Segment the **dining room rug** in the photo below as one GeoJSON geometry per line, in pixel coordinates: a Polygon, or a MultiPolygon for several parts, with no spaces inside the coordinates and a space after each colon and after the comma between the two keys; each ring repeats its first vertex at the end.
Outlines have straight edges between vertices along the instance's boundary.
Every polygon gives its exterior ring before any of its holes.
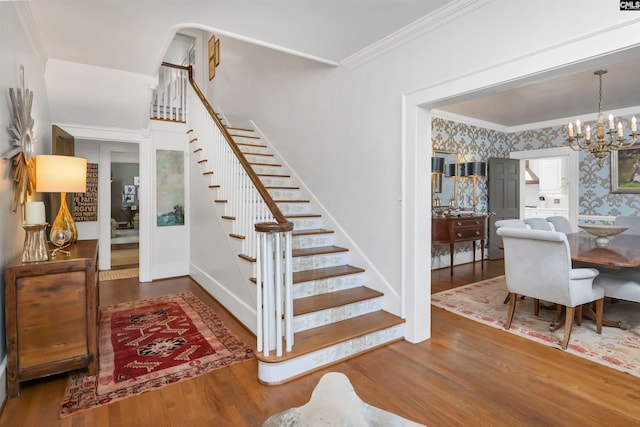
{"type": "MultiPolygon", "coordinates": [[[[563,327],[551,333],[548,325],[555,319],[555,310],[541,310],[537,318],[533,313],[533,299],[527,298],[517,303],[510,330],[504,329],[509,304],[504,304],[505,297],[508,293],[504,276],[498,277],[437,293],[432,295],[432,305],[476,321],[537,342],[560,349],[564,331],[563,327]]],[[[640,304],[626,301],[611,301],[607,299],[605,303],[604,317],[609,320],[622,321],[627,330],[604,326],[601,335],[596,334],[595,322],[587,319],[583,320],[582,325],[578,326],[574,323],[568,347],[566,351],[575,355],[618,370],[640,377],[640,304]]]]}
{"type": "Polygon", "coordinates": [[[84,370],[71,373],[59,411],[60,418],[167,385],[199,376],[217,369],[254,358],[254,351],[230,331],[214,311],[190,292],[181,293],[113,305],[102,308],[99,329],[99,373],[95,376],[88,376],[84,370]]]}

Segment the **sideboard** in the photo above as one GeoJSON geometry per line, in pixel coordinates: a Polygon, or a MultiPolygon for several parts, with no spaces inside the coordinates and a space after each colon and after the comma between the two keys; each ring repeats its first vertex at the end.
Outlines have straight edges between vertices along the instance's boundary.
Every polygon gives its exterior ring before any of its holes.
{"type": "MultiPolygon", "coordinates": [[[[487,237],[487,215],[482,215],[456,216],[432,216],[432,244],[449,244],[450,252],[451,275],[453,275],[454,255],[454,243],[472,241],[473,249],[473,260],[475,263],[475,241],[479,240],[481,247],[481,253],[484,254],[485,240],[487,237]]],[[[484,269],[484,255],[481,255],[481,268],[484,269]]]]}
{"type": "Polygon", "coordinates": [[[98,262],[98,240],[83,240],[65,248],[69,255],[60,252],[48,261],[23,263],[20,257],[7,266],[4,273],[6,282],[5,295],[7,362],[7,385],[9,398],[17,397],[19,393],[19,382],[86,367],[90,375],[96,375],[98,366],[98,262]]]}

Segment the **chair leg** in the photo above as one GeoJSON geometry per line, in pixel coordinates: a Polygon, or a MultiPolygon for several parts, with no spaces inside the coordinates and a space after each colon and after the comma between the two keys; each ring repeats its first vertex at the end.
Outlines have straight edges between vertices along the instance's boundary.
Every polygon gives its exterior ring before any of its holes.
{"type": "Polygon", "coordinates": [[[569,340],[571,333],[573,321],[575,313],[575,307],[566,307],[565,327],[565,331],[564,336],[562,343],[562,349],[565,350],[567,349],[569,340]]]}
{"type": "Polygon", "coordinates": [[[510,327],[513,317],[515,310],[516,303],[517,299],[517,295],[514,293],[509,293],[508,297],[509,299],[509,306],[507,318],[505,325],[505,329],[510,329],[510,327]]]}
{"type": "Polygon", "coordinates": [[[582,305],[576,307],[575,316],[575,321],[576,325],[581,326],[582,322],[582,305]]]}
{"type": "Polygon", "coordinates": [[[536,317],[539,316],[540,305],[540,301],[539,299],[535,299],[533,300],[534,304],[534,314],[536,317]]]}
{"type": "Polygon", "coordinates": [[[596,309],[596,330],[598,334],[601,334],[603,322],[603,314],[604,298],[595,301],[596,309]]]}

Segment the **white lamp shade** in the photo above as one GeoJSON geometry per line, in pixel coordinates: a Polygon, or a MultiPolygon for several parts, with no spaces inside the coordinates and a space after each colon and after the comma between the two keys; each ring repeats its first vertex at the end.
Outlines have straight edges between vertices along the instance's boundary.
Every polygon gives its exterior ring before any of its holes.
{"type": "Polygon", "coordinates": [[[36,158],[35,175],[37,192],[55,192],[78,193],[86,192],[86,180],[87,160],[83,158],[69,156],[55,155],[38,155],[36,158]]]}

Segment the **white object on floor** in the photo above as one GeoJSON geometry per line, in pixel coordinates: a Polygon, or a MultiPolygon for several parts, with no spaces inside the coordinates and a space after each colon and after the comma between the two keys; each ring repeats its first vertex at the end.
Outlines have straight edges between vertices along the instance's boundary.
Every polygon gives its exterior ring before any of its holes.
{"type": "Polygon", "coordinates": [[[322,377],[314,390],[308,403],[300,407],[290,409],[270,417],[263,423],[262,427],[298,426],[313,427],[350,427],[363,426],[417,427],[422,425],[370,405],[361,400],[355,392],[347,376],[337,372],[331,372],[322,377]]]}

